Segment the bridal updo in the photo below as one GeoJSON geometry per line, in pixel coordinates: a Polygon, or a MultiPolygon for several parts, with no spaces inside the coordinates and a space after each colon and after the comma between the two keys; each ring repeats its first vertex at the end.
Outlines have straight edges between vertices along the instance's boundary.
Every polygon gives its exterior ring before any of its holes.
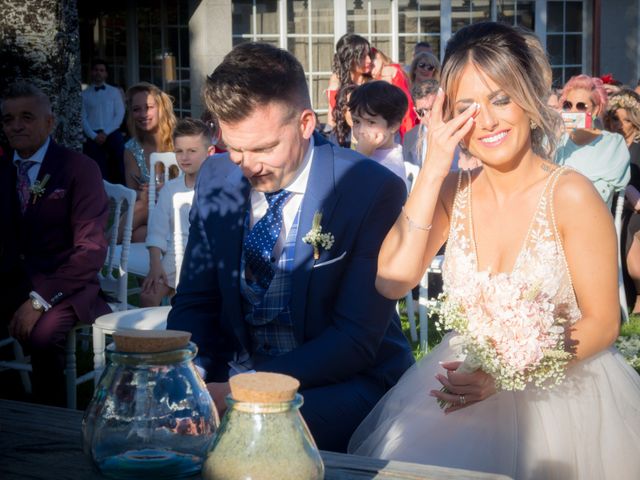
{"type": "Polygon", "coordinates": [[[447,43],[442,69],[442,83],[446,96],[444,110],[445,118],[450,119],[453,115],[453,104],[462,72],[468,63],[472,63],[493,81],[523,109],[531,121],[531,139],[533,151],[538,155],[549,160],[553,159],[562,123],[559,114],[545,103],[551,89],[551,69],[544,50],[532,33],[525,33],[521,30],[505,24],[490,22],[484,22],[467,26],[458,31],[447,43]]]}

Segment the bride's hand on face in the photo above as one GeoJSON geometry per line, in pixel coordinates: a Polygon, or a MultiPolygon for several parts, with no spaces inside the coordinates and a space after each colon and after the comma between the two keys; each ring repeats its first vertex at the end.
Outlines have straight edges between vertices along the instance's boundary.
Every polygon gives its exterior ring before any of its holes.
{"type": "Polygon", "coordinates": [[[431,111],[427,140],[427,153],[423,163],[429,167],[425,169],[443,178],[447,176],[450,170],[456,148],[459,143],[471,130],[474,124],[474,119],[480,107],[478,103],[472,103],[465,111],[445,122],[443,115],[443,108],[445,97],[443,90],[439,89],[431,111]]]}
{"type": "Polygon", "coordinates": [[[442,374],[437,374],[436,379],[447,389],[449,393],[437,390],[432,390],[430,394],[440,400],[447,402],[449,405],[443,412],[450,413],[468,406],[483,400],[496,393],[495,383],[493,377],[482,371],[478,370],[472,373],[458,373],[456,371],[462,362],[456,361],[454,362],[444,362],[440,365],[446,370],[446,376],[442,374]]]}

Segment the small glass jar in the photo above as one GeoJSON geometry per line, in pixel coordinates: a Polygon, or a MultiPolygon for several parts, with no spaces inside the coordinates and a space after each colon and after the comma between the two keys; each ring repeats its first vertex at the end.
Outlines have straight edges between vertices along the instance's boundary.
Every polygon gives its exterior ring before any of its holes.
{"type": "Polygon", "coordinates": [[[321,457],[313,439],[299,411],[304,399],[298,393],[292,400],[276,402],[254,402],[234,400],[231,396],[227,397],[228,409],[223,419],[203,468],[202,477],[206,480],[303,480],[324,479],[324,467],[321,457]]]}
{"type": "Polygon", "coordinates": [[[123,479],[135,479],[150,478],[157,479],[186,477],[199,472],[219,422],[215,407],[206,386],[192,363],[198,349],[193,342],[182,348],[164,352],[146,353],[131,353],[117,352],[113,343],[107,349],[107,365],[84,416],[82,426],[84,451],[90,455],[100,471],[108,477],[123,479]]]}

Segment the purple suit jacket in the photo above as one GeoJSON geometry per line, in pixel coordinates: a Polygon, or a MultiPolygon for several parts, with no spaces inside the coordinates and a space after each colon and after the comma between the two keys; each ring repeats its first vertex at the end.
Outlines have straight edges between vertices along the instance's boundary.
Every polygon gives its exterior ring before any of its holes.
{"type": "Polygon", "coordinates": [[[81,322],[90,323],[99,315],[109,312],[109,307],[100,294],[100,287],[97,274],[104,262],[107,249],[105,231],[109,208],[100,172],[95,162],[88,157],[58,145],[51,141],[38,174],[39,181],[50,174],[43,196],[35,199],[31,198],[24,216],[19,210],[16,188],[16,169],[13,165],[11,153],[3,159],[0,173],[8,182],[2,181],[3,191],[2,225],[11,226],[9,237],[4,233],[0,252],[3,274],[10,273],[16,283],[0,296],[11,295],[6,301],[15,304],[16,308],[28,298],[29,291],[34,290],[53,306],[64,302],[71,305],[81,322]]]}

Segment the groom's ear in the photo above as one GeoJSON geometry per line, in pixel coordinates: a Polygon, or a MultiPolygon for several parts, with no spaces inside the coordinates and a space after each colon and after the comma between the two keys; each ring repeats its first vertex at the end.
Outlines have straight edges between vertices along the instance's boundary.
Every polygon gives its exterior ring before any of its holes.
{"type": "Polygon", "coordinates": [[[314,111],[310,109],[306,109],[301,112],[299,119],[300,123],[300,130],[303,137],[306,140],[310,139],[316,127],[316,116],[314,111]]]}

